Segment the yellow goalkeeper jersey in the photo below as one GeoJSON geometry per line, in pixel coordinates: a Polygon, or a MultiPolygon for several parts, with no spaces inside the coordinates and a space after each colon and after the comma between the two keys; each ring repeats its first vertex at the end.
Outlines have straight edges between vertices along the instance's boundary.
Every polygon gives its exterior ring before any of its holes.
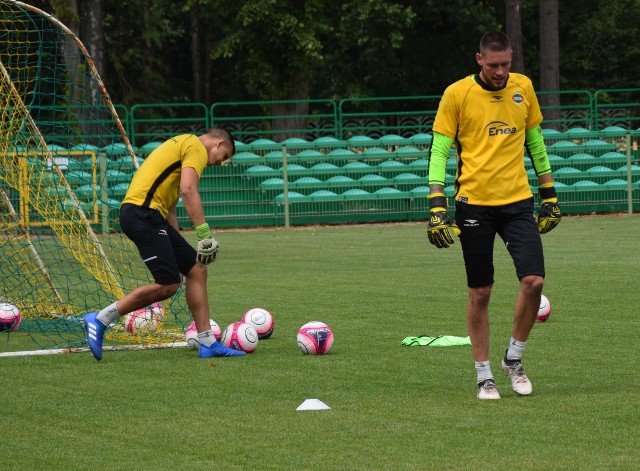
{"type": "Polygon", "coordinates": [[[124,199],[122,203],[129,203],[158,210],[166,219],[170,209],[177,202],[180,196],[180,180],[182,168],[191,166],[200,177],[208,162],[207,151],[196,135],[184,134],[172,138],[166,141],[152,152],[144,161],[134,175],[124,199]]]}
{"type": "Polygon", "coordinates": [[[506,87],[498,92],[484,89],[476,75],[472,75],[452,84],[446,89],[439,105],[432,130],[454,139],[458,149],[458,158],[455,183],[455,200],[475,205],[498,206],[530,198],[532,195],[524,165],[525,131],[539,125],[543,119],[533,85],[528,77],[510,72],[506,87]]]}

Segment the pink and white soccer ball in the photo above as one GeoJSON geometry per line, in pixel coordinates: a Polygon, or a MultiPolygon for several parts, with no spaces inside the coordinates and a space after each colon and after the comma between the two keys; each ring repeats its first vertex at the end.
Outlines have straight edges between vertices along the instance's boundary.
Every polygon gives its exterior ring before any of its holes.
{"type": "Polygon", "coordinates": [[[133,334],[139,333],[138,334],[151,332],[157,330],[163,316],[164,312],[162,305],[158,302],[156,302],[149,306],[132,312],[126,315],[124,321],[126,331],[133,334]]]}
{"type": "MultiPolygon", "coordinates": [[[[194,321],[192,321],[185,332],[186,340],[189,347],[193,349],[198,349],[200,344],[197,339],[197,329],[194,321]]],[[[220,328],[218,324],[211,319],[209,320],[212,332],[216,340],[220,341],[222,333],[220,328]]]]}
{"type": "Polygon", "coordinates": [[[334,339],[334,334],[327,324],[319,321],[312,321],[303,325],[299,330],[297,336],[297,343],[302,353],[313,355],[323,355],[329,353],[333,345],[334,339]]]}
{"type": "Polygon", "coordinates": [[[227,327],[223,332],[220,341],[222,344],[230,348],[248,353],[252,353],[257,347],[259,339],[258,335],[254,327],[247,323],[243,322],[234,322],[227,327]]]}
{"type": "Polygon", "coordinates": [[[19,309],[15,306],[9,303],[0,303],[0,332],[4,332],[15,331],[20,326],[21,322],[21,314],[19,309]]]}
{"type": "Polygon", "coordinates": [[[551,310],[551,304],[549,300],[545,295],[541,295],[541,300],[536,319],[537,322],[546,322],[550,316],[551,310]]]}
{"type": "Polygon", "coordinates": [[[248,323],[250,325],[255,329],[258,335],[259,339],[267,339],[272,335],[275,325],[275,321],[273,315],[266,309],[257,307],[249,310],[242,316],[242,322],[248,323]]]}

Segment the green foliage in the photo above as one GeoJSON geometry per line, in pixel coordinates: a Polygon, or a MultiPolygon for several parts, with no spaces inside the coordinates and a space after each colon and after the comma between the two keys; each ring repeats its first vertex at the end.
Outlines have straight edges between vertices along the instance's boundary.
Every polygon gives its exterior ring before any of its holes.
{"type": "Polygon", "coordinates": [[[404,336],[427,334],[464,335],[466,290],[459,243],[444,251],[428,245],[424,224],[218,232],[223,256],[209,271],[213,316],[222,327],[238,319],[247,308],[260,305],[273,310],[276,320],[275,334],[246,359],[198,360],[190,349],[106,353],[100,364],[87,354],[0,359],[6,408],[3,414],[3,469],[87,470],[91,469],[186,470],[211,468],[295,470],[536,469],[571,470],[636,469],[639,410],[637,362],[637,307],[640,301],[635,274],[640,261],[639,216],[566,218],[557,229],[543,237],[548,275],[544,291],[554,307],[549,322],[535,325],[523,360],[535,388],[531,397],[516,397],[498,364],[510,336],[517,281],[510,258],[501,243],[496,246],[496,277],[491,306],[491,361],[503,399],[489,404],[475,399],[475,374],[469,347],[401,347],[404,336]],[[295,345],[295,330],[309,320],[325,320],[335,331],[334,351],[323,357],[302,356],[295,345]],[[329,411],[295,412],[296,407],[307,398],[318,398],[331,407],[329,411]],[[602,240],[617,250],[602,250],[602,240]]]}
{"type": "Polygon", "coordinates": [[[621,0],[613,2],[601,2],[594,0],[560,2],[561,25],[563,18],[571,18],[561,31],[561,82],[564,87],[594,90],[612,88],[638,87],[640,72],[640,3],[636,0],[621,0]]]}

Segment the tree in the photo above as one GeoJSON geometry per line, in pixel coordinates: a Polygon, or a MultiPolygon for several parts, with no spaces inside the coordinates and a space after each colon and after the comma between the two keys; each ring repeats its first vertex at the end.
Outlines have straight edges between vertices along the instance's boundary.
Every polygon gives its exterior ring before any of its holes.
{"type": "MultiPolygon", "coordinates": [[[[560,91],[560,73],[559,69],[560,63],[559,52],[560,54],[558,19],[558,0],[539,0],[540,50],[540,91],[560,91]]],[[[550,121],[549,127],[555,128],[560,130],[561,109],[560,108],[561,102],[559,94],[542,94],[540,100],[542,107],[546,107],[545,113],[545,119],[550,121]]]]}
{"type": "Polygon", "coordinates": [[[520,0],[506,0],[506,35],[511,39],[513,53],[511,69],[513,72],[524,73],[524,64],[521,23],[521,4],[520,0]]]}

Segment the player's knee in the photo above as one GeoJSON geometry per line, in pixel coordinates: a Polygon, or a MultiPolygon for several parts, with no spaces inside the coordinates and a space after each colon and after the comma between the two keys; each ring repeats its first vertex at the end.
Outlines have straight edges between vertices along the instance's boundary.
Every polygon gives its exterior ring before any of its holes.
{"type": "Polygon", "coordinates": [[[161,301],[169,298],[175,295],[180,287],[180,283],[173,283],[175,284],[159,285],[158,295],[161,301]]]}
{"type": "Polygon", "coordinates": [[[543,288],[544,282],[544,278],[540,276],[536,275],[530,275],[522,278],[521,283],[522,288],[525,292],[537,295],[541,294],[543,288]]]}

